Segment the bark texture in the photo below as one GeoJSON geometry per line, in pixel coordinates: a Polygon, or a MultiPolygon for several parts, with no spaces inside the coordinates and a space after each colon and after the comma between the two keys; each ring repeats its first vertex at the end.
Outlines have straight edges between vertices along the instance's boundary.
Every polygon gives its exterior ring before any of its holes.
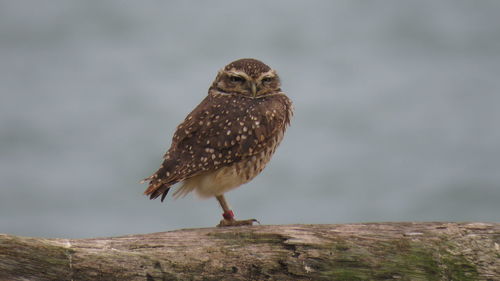
{"type": "Polygon", "coordinates": [[[366,224],[318,225],[279,225],[219,228],[190,229],[158,233],[106,238],[78,239],[51,239],[31,238],[0,234],[0,280],[141,280],[145,281],[162,280],[455,280],[500,280],[500,223],[371,223],[366,224]]]}

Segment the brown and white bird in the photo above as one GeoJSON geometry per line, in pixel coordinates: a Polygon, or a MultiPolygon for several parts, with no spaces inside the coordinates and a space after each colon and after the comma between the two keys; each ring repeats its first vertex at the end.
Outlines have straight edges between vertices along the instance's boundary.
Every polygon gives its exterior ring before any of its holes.
{"type": "Polygon", "coordinates": [[[282,139],[293,113],[292,102],[281,90],[280,79],[275,70],[255,59],[241,59],[232,62],[219,71],[217,77],[208,90],[208,95],[185,119],[177,128],[170,148],[164,156],[164,160],[158,171],[143,181],[149,182],[149,186],[144,193],[154,199],[160,196],[162,202],[172,186],[177,183],[182,184],[174,193],[174,197],[184,196],[193,190],[202,197],[216,197],[223,210],[223,219],[218,226],[252,225],[255,219],[237,221],[224,197],[224,193],[250,181],[262,171],[271,158],[282,139]]]}

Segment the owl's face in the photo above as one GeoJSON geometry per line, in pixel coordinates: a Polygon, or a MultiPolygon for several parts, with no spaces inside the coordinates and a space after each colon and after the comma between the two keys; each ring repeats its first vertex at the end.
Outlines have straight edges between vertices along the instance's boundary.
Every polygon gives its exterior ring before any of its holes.
{"type": "Polygon", "coordinates": [[[233,94],[242,95],[253,98],[260,98],[275,92],[280,92],[280,81],[279,77],[275,71],[265,64],[255,59],[240,59],[229,64],[221,70],[219,72],[212,86],[220,92],[228,94],[233,94]]]}

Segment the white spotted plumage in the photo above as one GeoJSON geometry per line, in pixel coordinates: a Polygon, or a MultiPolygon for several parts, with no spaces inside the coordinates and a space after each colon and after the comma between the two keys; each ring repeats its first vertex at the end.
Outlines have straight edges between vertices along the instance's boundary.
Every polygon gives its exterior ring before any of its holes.
{"type": "Polygon", "coordinates": [[[253,59],[243,59],[231,63],[219,72],[206,97],[185,119],[177,128],[172,139],[172,143],[159,170],[145,180],[150,183],[145,193],[153,199],[161,195],[162,201],[173,184],[181,182],[181,187],[174,193],[175,197],[183,196],[194,190],[202,197],[218,196],[251,180],[262,171],[271,158],[280,142],[292,116],[292,104],[289,98],[281,91],[279,78],[274,70],[261,62],[253,59]]]}

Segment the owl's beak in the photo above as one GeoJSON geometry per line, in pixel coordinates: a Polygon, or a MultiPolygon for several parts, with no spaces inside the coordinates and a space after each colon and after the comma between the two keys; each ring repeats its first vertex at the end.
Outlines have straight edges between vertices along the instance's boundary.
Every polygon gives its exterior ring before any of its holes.
{"type": "Polygon", "coordinates": [[[251,84],[251,88],[253,97],[256,97],[257,89],[256,83],[252,82],[251,84]]]}

